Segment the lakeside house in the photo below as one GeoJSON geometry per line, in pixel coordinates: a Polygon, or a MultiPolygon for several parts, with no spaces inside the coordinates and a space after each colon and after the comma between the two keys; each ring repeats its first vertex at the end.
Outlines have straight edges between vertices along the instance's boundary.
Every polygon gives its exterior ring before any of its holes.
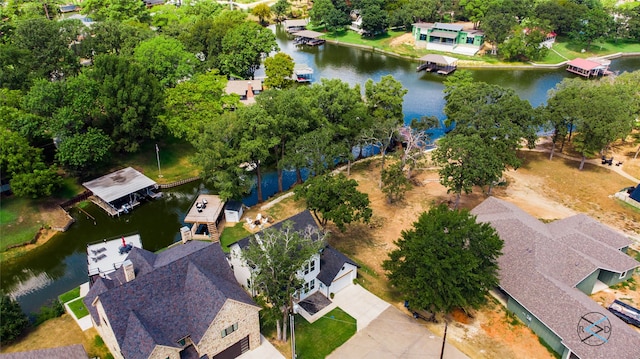
{"type": "Polygon", "coordinates": [[[239,96],[240,102],[246,105],[254,104],[256,102],[254,96],[257,95],[263,91],[263,87],[262,80],[257,79],[253,80],[228,80],[225,90],[228,95],[235,94],[239,96]]]}
{"type": "MultiPolygon", "coordinates": [[[[295,295],[295,301],[300,302],[318,292],[327,298],[352,284],[357,275],[358,264],[330,246],[326,246],[318,253],[312,256],[303,268],[298,271],[298,276],[305,282],[295,295]]],[[[242,257],[242,251],[249,246],[251,236],[259,237],[264,234],[262,230],[230,245],[230,253],[229,260],[235,277],[238,283],[255,295],[255,291],[251,283],[252,270],[242,257]]],[[[319,229],[310,211],[306,210],[271,226],[274,230],[280,230],[285,222],[291,221],[294,231],[302,233],[309,229],[319,229]]]]}
{"type": "Polygon", "coordinates": [[[119,269],[105,277],[99,277],[91,287],[83,302],[89,310],[92,323],[115,358],[119,359],[176,358],[233,358],[260,346],[259,307],[237,283],[219,244],[199,241],[189,241],[169,248],[157,254],[136,247],[132,248],[125,262],[119,269]]]}
{"type": "Polygon", "coordinates": [[[507,308],[519,318],[564,359],[583,358],[601,358],[634,359],[640,358],[640,334],[593,300],[588,295],[630,279],[640,264],[626,253],[631,240],[587,216],[581,214],[547,223],[538,220],[511,203],[490,197],[472,210],[478,221],[490,224],[504,242],[503,254],[499,258],[499,288],[506,298],[507,308]]]}
{"type": "Polygon", "coordinates": [[[476,54],[481,48],[484,42],[484,34],[482,31],[473,29],[466,29],[461,25],[457,24],[435,23],[414,23],[412,31],[416,44],[417,48],[423,47],[429,50],[448,52],[472,56],[476,54]]]}

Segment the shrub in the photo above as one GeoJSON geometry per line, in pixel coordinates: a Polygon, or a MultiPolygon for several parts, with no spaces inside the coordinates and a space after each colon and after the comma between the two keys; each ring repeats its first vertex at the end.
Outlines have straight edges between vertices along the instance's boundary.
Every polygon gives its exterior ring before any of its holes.
{"type": "Polygon", "coordinates": [[[29,324],[27,317],[23,312],[18,302],[3,294],[0,298],[0,344],[5,344],[10,342],[22,334],[29,324]]]}

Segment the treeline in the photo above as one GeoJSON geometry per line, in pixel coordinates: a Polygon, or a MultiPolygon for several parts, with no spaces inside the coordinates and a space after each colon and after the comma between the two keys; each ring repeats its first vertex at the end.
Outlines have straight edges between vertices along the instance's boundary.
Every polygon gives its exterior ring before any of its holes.
{"type": "Polygon", "coordinates": [[[544,58],[548,49],[538,46],[551,31],[587,47],[594,42],[605,40],[627,41],[638,42],[640,38],[640,6],[636,3],[631,2],[620,5],[614,0],[569,0],[565,1],[553,0],[427,0],[316,0],[310,12],[310,17],[314,24],[323,25],[330,31],[343,29],[351,24],[354,16],[360,16],[365,37],[386,32],[389,27],[411,30],[413,22],[441,22],[472,21],[475,27],[484,31],[487,41],[493,45],[493,55],[497,53],[506,60],[538,60],[544,58]]]}

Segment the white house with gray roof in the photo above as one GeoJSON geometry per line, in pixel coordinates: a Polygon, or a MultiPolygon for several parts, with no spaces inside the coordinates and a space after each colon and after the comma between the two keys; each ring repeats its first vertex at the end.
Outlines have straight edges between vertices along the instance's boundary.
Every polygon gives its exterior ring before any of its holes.
{"type": "Polygon", "coordinates": [[[604,358],[631,359],[640,359],[640,335],[617,317],[587,296],[597,288],[603,288],[629,279],[640,264],[625,253],[631,242],[619,233],[584,215],[578,215],[546,224],[538,220],[511,203],[491,197],[472,210],[478,221],[489,223],[504,241],[503,254],[498,258],[500,287],[507,297],[507,308],[515,314],[540,337],[565,359],[569,358],[592,359],[604,358]]]}
{"type": "MultiPolygon", "coordinates": [[[[358,264],[330,246],[326,246],[321,252],[312,256],[304,267],[298,271],[298,276],[305,282],[296,294],[296,299],[301,301],[317,292],[321,293],[328,298],[333,292],[334,294],[352,284],[357,275],[358,264]]],[[[249,291],[253,291],[251,284],[251,269],[242,258],[241,251],[249,245],[250,235],[229,246],[230,254],[229,261],[232,267],[237,281],[249,291]]],[[[296,232],[303,232],[310,227],[314,229],[318,228],[312,214],[307,210],[271,226],[277,230],[287,221],[291,221],[296,232]]],[[[262,235],[262,231],[251,235],[258,236],[262,235]]]]}

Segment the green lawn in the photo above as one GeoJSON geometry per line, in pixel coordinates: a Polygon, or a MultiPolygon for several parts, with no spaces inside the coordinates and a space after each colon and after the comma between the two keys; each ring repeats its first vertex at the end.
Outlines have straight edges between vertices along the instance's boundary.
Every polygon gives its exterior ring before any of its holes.
{"type": "Polygon", "coordinates": [[[158,178],[158,165],[155,147],[155,143],[150,142],[143,145],[138,153],[122,156],[114,162],[114,168],[120,168],[131,166],[141,171],[150,178],[159,183],[169,183],[199,175],[199,167],[192,162],[192,158],[195,153],[195,148],[189,143],[183,140],[169,139],[162,139],[157,142],[159,150],[160,163],[160,167],[162,178],[158,178]]]}
{"type": "Polygon", "coordinates": [[[221,246],[224,252],[227,253],[230,251],[228,246],[236,242],[241,239],[246,237],[250,235],[251,233],[245,229],[242,222],[239,222],[232,227],[225,227],[220,237],[221,246]]]}
{"type": "Polygon", "coordinates": [[[58,297],[59,301],[63,304],[68,302],[74,299],[79,298],[80,294],[80,287],[76,287],[67,292],[62,294],[58,297]]]}
{"type": "Polygon", "coordinates": [[[589,47],[589,51],[581,52],[584,48],[586,51],[586,44],[574,43],[565,38],[559,38],[553,46],[553,48],[558,52],[569,59],[580,58],[586,58],[596,56],[601,56],[621,52],[640,52],[640,43],[633,43],[622,41],[616,43],[612,41],[600,43],[594,43],[589,47]]]}
{"type": "Polygon", "coordinates": [[[68,306],[78,319],[82,318],[88,315],[89,314],[88,310],[81,299],[77,299],[73,301],[68,303],[68,306]]]}
{"type": "Polygon", "coordinates": [[[0,207],[0,233],[3,233],[0,237],[0,251],[4,251],[8,246],[31,241],[42,225],[37,203],[30,199],[11,196],[2,199],[2,204],[0,207]]]}
{"type": "Polygon", "coordinates": [[[356,320],[340,309],[336,308],[311,324],[299,315],[295,316],[296,353],[298,357],[308,359],[322,359],[344,343],[357,332],[356,320]]]}

